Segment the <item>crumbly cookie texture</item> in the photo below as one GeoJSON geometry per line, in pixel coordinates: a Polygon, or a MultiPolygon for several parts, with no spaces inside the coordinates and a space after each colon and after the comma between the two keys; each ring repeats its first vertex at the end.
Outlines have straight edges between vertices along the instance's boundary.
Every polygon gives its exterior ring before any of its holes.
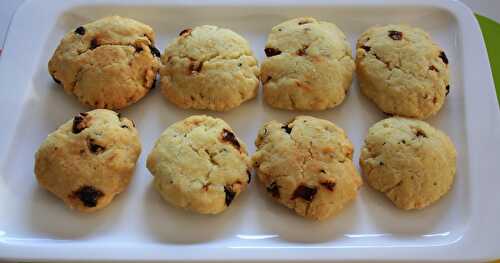
{"type": "Polygon", "coordinates": [[[251,159],[257,172],[258,177],[272,198],[287,207],[294,210],[298,214],[307,218],[319,220],[325,219],[338,213],[345,207],[347,203],[355,198],[362,181],[352,161],[353,151],[353,146],[344,131],[332,123],[328,121],[306,116],[299,116],[288,123],[280,123],[276,121],[271,121],[267,123],[260,129],[255,143],[257,150],[251,159]]]}
{"type": "Polygon", "coordinates": [[[253,55],[248,42],[242,37],[231,30],[209,25],[205,25],[189,29],[182,30],[176,40],[166,48],[161,60],[163,65],[160,70],[161,88],[164,95],[174,104],[182,108],[205,109],[217,111],[225,111],[237,107],[242,103],[253,98],[257,95],[259,83],[258,75],[259,71],[256,59],[253,55]]]}
{"type": "Polygon", "coordinates": [[[385,113],[408,117],[423,119],[427,118],[440,110],[450,89],[449,80],[448,58],[445,53],[431,38],[426,32],[418,28],[405,25],[387,25],[372,27],[362,34],[357,43],[356,69],[362,93],[370,99],[385,113]]]}
{"type": "Polygon", "coordinates": [[[151,27],[132,19],[116,16],[109,16],[78,27],[65,35],[58,46],[48,64],[49,72],[55,81],[61,85],[65,91],[76,96],[80,102],[94,108],[121,109],[136,102],[146,95],[150,89],[154,87],[156,75],[160,65],[160,52],[154,46],[155,35],[151,27]]]}
{"type": "Polygon", "coordinates": [[[435,202],[450,190],[456,171],[456,150],[450,138],[443,132],[422,121],[398,117],[392,117],[378,122],[370,128],[361,152],[360,163],[366,180],[370,186],[386,195],[397,207],[407,210],[424,208],[435,202]]]}
{"type": "Polygon", "coordinates": [[[265,47],[266,58],[261,65],[261,79],[263,84],[264,98],[267,103],[273,107],[290,110],[323,110],[337,106],[344,100],[350,87],[355,66],[351,54],[351,48],[344,34],[336,25],[309,17],[300,17],[282,23],[272,28],[265,47]]]}
{"type": "Polygon", "coordinates": [[[217,214],[227,209],[246,188],[251,179],[250,166],[250,160],[247,154],[247,146],[235,134],[229,125],[221,119],[201,115],[190,117],[172,125],[165,130],[157,141],[147,160],[147,167],[153,176],[156,189],[167,202],[178,207],[204,214],[217,214]]]}
{"type": "Polygon", "coordinates": [[[64,201],[69,207],[82,212],[93,212],[109,205],[113,198],[127,187],[133,175],[136,163],[141,151],[141,146],[138,133],[133,122],[110,110],[100,109],[79,114],[64,124],[46,138],[41,145],[35,155],[35,173],[38,183],[43,187],[64,201]]]}

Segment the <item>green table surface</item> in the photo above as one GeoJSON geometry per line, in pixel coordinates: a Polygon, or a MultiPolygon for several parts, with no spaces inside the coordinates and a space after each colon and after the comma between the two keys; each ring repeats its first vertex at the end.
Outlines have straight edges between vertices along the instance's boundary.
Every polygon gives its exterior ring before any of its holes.
{"type": "MultiPolygon", "coordinates": [[[[488,53],[489,58],[496,91],[497,99],[500,106],[500,24],[493,20],[483,16],[476,14],[476,17],[480,25],[486,46],[488,53]]],[[[500,263],[500,260],[490,262],[493,263],[500,263]]]]}
{"type": "Polygon", "coordinates": [[[476,14],[476,17],[479,22],[485,42],[489,58],[495,86],[497,98],[500,106],[500,24],[493,20],[483,16],[476,14]]]}

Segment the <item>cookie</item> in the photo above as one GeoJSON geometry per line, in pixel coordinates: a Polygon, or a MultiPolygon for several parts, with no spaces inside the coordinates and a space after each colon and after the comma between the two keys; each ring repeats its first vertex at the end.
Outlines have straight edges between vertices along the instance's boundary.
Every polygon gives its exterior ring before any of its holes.
{"type": "Polygon", "coordinates": [[[111,16],[80,26],[66,34],[55,51],[48,64],[49,71],[55,82],[60,84],[66,92],[74,95],[80,102],[93,108],[121,109],[136,102],[146,95],[150,89],[154,87],[156,75],[160,65],[160,53],[154,46],[155,35],[151,27],[132,19],[116,16],[111,16]]]}
{"type": "Polygon", "coordinates": [[[268,105],[277,108],[291,110],[323,110],[337,106],[345,99],[351,84],[354,68],[354,62],[351,55],[351,48],[343,32],[334,24],[307,17],[302,17],[286,21],[272,28],[264,50],[267,57],[261,64],[261,79],[263,84],[264,98],[268,105]]]}
{"type": "Polygon", "coordinates": [[[192,29],[188,28],[181,31],[178,37],[166,48],[161,60],[162,64],[160,71],[161,89],[165,97],[180,108],[205,109],[217,111],[225,111],[237,107],[242,103],[255,97],[257,93],[259,82],[258,76],[259,72],[257,61],[253,55],[247,40],[231,30],[209,25],[203,25],[192,29]]]}
{"type": "Polygon", "coordinates": [[[227,209],[246,188],[251,179],[250,169],[250,163],[245,143],[239,139],[229,125],[221,119],[201,115],[193,116],[173,124],[162,133],[148,157],[146,166],[154,177],[154,185],[165,201],[175,206],[203,214],[217,214],[227,209]]]}
{"type": "Polygon", "coordinates": [[[370,128],[361,152],[360,163],[365,179],[372,188],[385,194],[397,207],[407,210],[424,208],[435,202],[448,192],[452,185],[456,171],[456,150],[451,140],[446,134],[423,121],[398,117],[392,117],[378,122],[370,128]]]}
{"type": "Polygon", "coordinates": [[[401,116],[423,119],[435,114],[440,110],[450,89],[449,80],[448,58],[445,53],[431,38],[426,32],[421,29],[404,25],[387,25],[383,26],[372,27],[362,34],[357,43],[356,69],[362,93],[376,104],[380,110],[386,113],[401,116]]]}
{"type": "Polygon", "coordinates": [[[127,187],[133,175],[137,160],[142,150],[138,133],[133,122],[110,110],[100,109],[79,114],[65,123],[49,135],[43,142],[36,153],[35,160],[35,173],[38,183],[43,187],[64,201],[69,207],[82,212],[93,212],[109,205],[113,198],[127,187]]]}
{"type": "Polygon", "coordinates": [[[329,121],[306,116],[299,116],[288,123],[282,123],[275,121],[268,122],[260,129],[255,144],[258,150],[252,157],[252,162],[260,181],[264,186],[268,194],[275,200],[294,211],[298,214],[307,218],[319,220],[325,219],[339,213],[348,203],[355,198],[362,181],[352,161],[353,151],[353,146],[344,131],[329,121]]]}

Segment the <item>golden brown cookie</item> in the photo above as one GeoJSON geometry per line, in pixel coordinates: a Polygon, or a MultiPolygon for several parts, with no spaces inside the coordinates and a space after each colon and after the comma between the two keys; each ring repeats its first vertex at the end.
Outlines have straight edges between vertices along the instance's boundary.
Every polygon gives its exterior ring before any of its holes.
{"type": "Polygon", "coordinates": [[[93,212],[109,205],[113,198],[127,187],[133,175],[136,163],[141,151],[141,146],[138,133],[133,122],[110,110],[99,109],[79,114],[61,126],[44,140],[37,152],[35,158],[35,174],[39,184],[46,189],[61,199],[71,208],[84,212],[93,212]]]}
{"type": "Polygon", "coordinates": [[[264,96],[265,101],[272,107],[291,110],[323,110],[334,107],[343,102],[351,85],[354,68],[354,62],[351,55],[351,48],[343,32],[334,24],[307,17],[302,17],[286,21],[272,28],[265,47],[266,58],[261,64],[261,79],[263,84],[264,96]]]}
{"type": "Polygon", "coordinates": [[[423,121],[398,117],[392,117],[378,122],[370,128],[361,153],[360,162],[366,180],[371,187],[383,193],[398,207],[406,210],[424,208],[435,202],[450,190],[456,171],[456,150],[451,140],[446,134],[423,121]]]}
{"type": "Polygon", "coordinates": [[[49,72],[55,81],[61,85],[65,91],[77,97],[80,102],[94,108],[120,109],[139,101],[154,85],[156,75],[160,65],[160,53],[154,46],[155,36],[152,27],[131,19],[112,15],[78,27],[65,35],[58,46],[48,64],[49,72]]]}
{"type": "Polygon", "coordinates": [[[437,44],[433,42],[429,35],[421,29],[404,25],[373,26],[361,35],[357,44],[356,70],[362,93],[374,102],[382,112],[402,116],[423,119],[435,114],[440,110],[449,91],[449,78],[448,59],[445,53],[437,44]]]}
{"type": "Polygon", "coordinates": [[[247,41],[242,37],[231,30],[208,25],[183,30],[173,43],[166,48],[162,58],[162,66],[160,72],[162,94],[180,108],[206,109],[217,111],[224,111],[229,110],[256,96],[259,84],[258,76],[259,72],[257,61],[254,56],[247,41]]]}
{"type": "Polygon", "coordinates": [[[276,121],[267,122],[260,130],[256,142],[257,150],[252,159],[253,164],[256,169],[258,177],[271,197],[280,203],[293,210],[298,214],[307,218],[319,220],[325,219],[339,213],[349,202],[355,198],[362,181],[352,161],[353,146],[344,131],[329,121],[306,116],[299,116],[288,123],[280,123],[276,121]]]}

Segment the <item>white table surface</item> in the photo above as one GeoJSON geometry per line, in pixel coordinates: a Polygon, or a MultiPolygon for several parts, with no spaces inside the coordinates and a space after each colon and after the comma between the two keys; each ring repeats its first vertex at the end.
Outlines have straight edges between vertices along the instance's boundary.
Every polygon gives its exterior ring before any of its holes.
{"type": "MultiPolygon", "coordinates": [[[[0,0],[0,48],[3,48],[4,43],[8,32],[9,24],[18,6],[22,4],[25,0],[0,0]]],[[[500,23],[500,0],[461,0],[466,4],[475,12],[493,19],[500,23]]]]}

